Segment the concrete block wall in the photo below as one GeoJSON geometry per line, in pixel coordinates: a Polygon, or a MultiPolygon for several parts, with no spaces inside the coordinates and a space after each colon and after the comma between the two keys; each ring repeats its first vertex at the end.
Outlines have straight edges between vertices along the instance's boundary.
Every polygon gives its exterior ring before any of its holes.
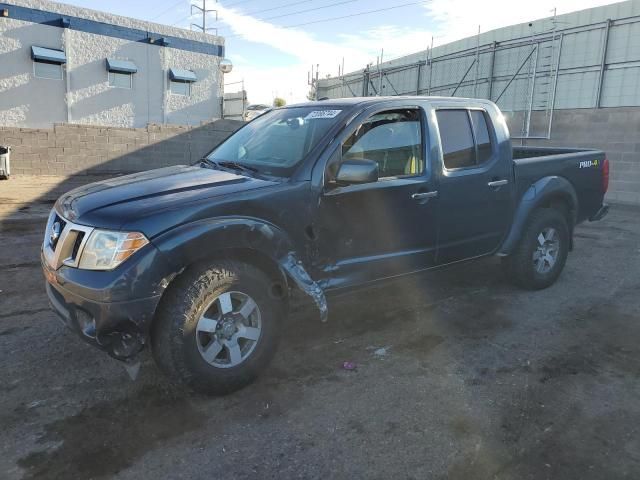
{"type": "MultiPolygon", "coordinates": [[[[634,107],[586,109],[555,110],[553,120],[551,138],[542,140],[527,140],[523,144],[547,146],[593,148],[604,150],[610,162],[610,182],[607,200],[618,203],[640,205],[640,108],[634,107]]],[[[532,131],[543,131],[548,123],[543,112],[532,112],[532,131]]],[[[512,135],[518,135],[521,128],[520,122],[516,120],[519,115],[506,115],[512,135]]],[[[513,140],[514,145],[519,145],[521,140],[513,140]]]]}
{"type": "Polygon", "coordinates": [[[93,175],[129,173],[173,165],[194,163],[220,143],[241,126],[243,122],[228,120],[217,120],[197,127],[183,126],[148,125],[144,128],[117,128],[67,124],[57,124],[51,129],[36,129],[13,127],[0,127],[0,145],[12,146],[11,169],[13,175],[93,175]]]}

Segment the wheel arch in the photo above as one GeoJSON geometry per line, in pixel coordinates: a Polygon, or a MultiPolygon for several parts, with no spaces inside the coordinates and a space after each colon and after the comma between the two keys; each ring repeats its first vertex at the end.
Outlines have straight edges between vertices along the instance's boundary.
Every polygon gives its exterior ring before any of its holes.
{"type": "Polygon", "coordinates": [[[165,290],[188,269],[206,262],[213,262],[218,259],[235,260],[250,263],[265,272],[273,282],[271,294],[288,303],[290,287],[295,286],[310,295],[320,310],[322,320],[326,318],[326,303],[323,290],[312,280],[295,251],[293,243],[286,232],[274,225],[256,218],[234,217],[204,220],[181,226],[153,239],[153,242],[167,260],[169,267],[163,281],[165,290]]]}
{"type": "Polygon", "coordinates": [[[573,247],[573,228],[576,222],[578,205],[577,195],[573,186],[566,178],[558,176],[550,176],[540,179],[530,186],[519,201],[514,214],[510,230],[497,253],[500,256],[507,256],[514,250],[521,238],[525,227],[533,211],[539,208],[553,208],[561,210],[567,221],[570,233],[569,248],[573,247]]]}

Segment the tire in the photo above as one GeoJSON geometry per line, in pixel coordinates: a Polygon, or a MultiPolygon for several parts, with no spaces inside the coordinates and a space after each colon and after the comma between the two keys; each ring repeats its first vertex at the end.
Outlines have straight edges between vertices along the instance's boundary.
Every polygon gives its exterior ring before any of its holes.
{"type": "Polygon", "coordinates": [[[560,211],[552,208],[537,209],[532,213],[527,223],[521,239],[513,253],[503,261],[504,265],[513,283],[522,288],[533,290],[540,290],[548,287],[556,281],[562,271],[568,255],[570,240],[570,233],[566,218],[560,211]]]}
{"type": "Polygon", "coordinates": [[[189,269],[173,282],[161,300],[151,333],[152,353],[158,366],[172,381],[202,393],[221,395],[233,392],[251,383],[269,363],[275,353],[282,320],[285,313],[283,302],[269,294],[271,282],[262,271],[251,265],[235,261],[221,261],[209,266],[189,269]],[[253,310],[249,300],[255,303],[253,310]],[[242,312],[248,312],[245,319],[242,312]]]}

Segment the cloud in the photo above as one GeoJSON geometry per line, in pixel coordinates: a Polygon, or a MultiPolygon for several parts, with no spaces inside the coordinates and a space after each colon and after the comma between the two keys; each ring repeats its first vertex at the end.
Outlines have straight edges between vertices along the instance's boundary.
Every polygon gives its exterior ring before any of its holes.
{"type": "MultiPolygon", "coordinates": [[[[557,15],[613,3],[617,0],[564,0],[560,2],[556,0],[537,0],[533,2],[506,0],[486,0],[482,1],[466,0],[433,0],[424,7],[435,24],[434,44],[439,45],[471,36],[476,34],[480,25],[481,33],[507,26],[552,17],[554,8],[557,8],[557,15]]],[[[553,25],[549,20],[549,29],[553,25]]]]}
{"type": "MultiPolygon", "coordinates": [[[[384,49],[384,59],[389,59],[423,50],[430,44],[430,40],[432,33],[430,30],[412,28],[394,25],[383,25],[372,29],[364,30],[357,33],[352,33],[340,34],[337,36],[341,42],[350,45],[351,49],[361,53],[372,62],[380,55],[382,49],[384,49]]],[[[358,66],[362,67],[365,65],[361,64],[358,66]]]]}
{"type": "MultiPolygon", "coordinates": [[[[218,5],[220,20],[227,24],[231,32],[229,36],[232,42],[235,35],[241,35],[245,40],[266,45],[289,55],[295,59],[293,64],[285,67],[255,68],[243,61],[236,62],[237,68],[227,76],[227,82],[234,82],[244,79],[250,102],[256,103],[269,102],[275,94],[285,97],[288,101],[303,101],[308,90],[307,79],[311,65],[319,64],[321,76],[329,74],[336,75],[344,57],[346,70],[355,70],[363,67],[368,63],[375,63],[381,47],[385,47],[385,58],[406,54],[418,49],[416,45],[426,46],[431,34],[425,30],[420,31],[392,25],[386,25],[354,34],[342,34],[335,37],[336,41],[332,42],[317,39],[312,35],[299,28],[284,28],[250,16],[244,15],[233,9],[218,5]]],[[[234,60],[232,50],[228,47],[229,57],[234,60]]]]}
{"type": "MultiPolygon", "coordinates": [[[[231,31],[229,38],[233,43],[233,36],[239,36],[248,41],[265,45],[289,55],[294,59],[290,65],[258,68],[251,66],[250,59],[238,58],[234,71],[227,75],[227,82],[244,79],[250,101],[256,103],[268,102],[276,95],[283,96],[288,102],[304,100],[308,90],[307,75],[311,65],[320,64],[320,75],[337,74],[338,66],[344,57],[346,72],[362,68],[368,63],[375,63],[382,47],[385,60],[424,50],[429,45],[432,35],[436,45],[475,35],[479,24],[483,33],[501,27],[551,16],[553,8],[558,5],[558,14],[615,2],[608,0],[537,0],[533,2],[515,2],[511,0],[433,0],[425,5],[425,24],[432,28],[419,28],[385,24],[372,29],[359,30],[355,27],[348,33],[333,35],[333,41],[317,38],[301,28],[285,28],[241,13],[235,9],[217,5],[220,19],[231,31]]],[[[234,61],[233,50],[227,48],[229,56],[234,61]]]]}

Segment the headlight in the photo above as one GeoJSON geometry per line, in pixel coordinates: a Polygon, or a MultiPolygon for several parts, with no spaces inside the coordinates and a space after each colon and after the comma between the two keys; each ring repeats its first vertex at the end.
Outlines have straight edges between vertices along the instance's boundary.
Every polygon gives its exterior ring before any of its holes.
{"type": "Polygon", "coordinates": [[[112,270],[149,242],[145,236],[141,233],[135,232],[119,232],[95,229],[90,235],[82,252],[79,264],[79,269],[98,270],[112,270]]]}

